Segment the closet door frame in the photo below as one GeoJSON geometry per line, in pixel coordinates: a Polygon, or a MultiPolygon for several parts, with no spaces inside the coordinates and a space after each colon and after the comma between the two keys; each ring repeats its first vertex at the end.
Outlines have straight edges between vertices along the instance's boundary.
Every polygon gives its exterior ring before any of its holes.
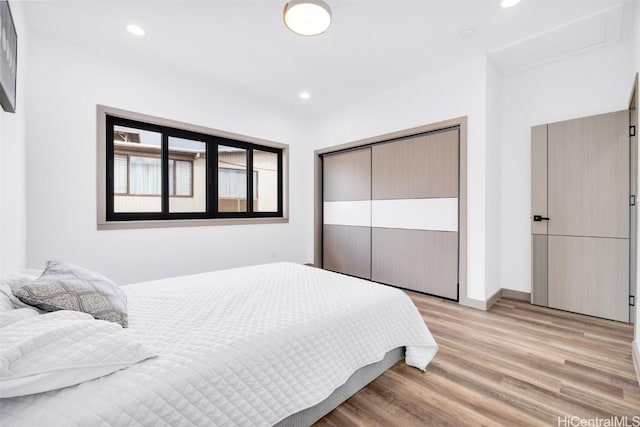
{"type": "Polygon", "coordinates": [[[459,256],[458,269],[459,291],[459,304],[476,307],[475,301],[467,297],[467,131],[467,116],[376,136],[314,151],[314,266],[322,267],[323,239],[323,192],[322,185],[323,179],[322,156],[327,153],[352,149],[412,136],[419,134],[445,130],[458,127],[459,131],[459,184],[458,199],[459,207],[458,246],[459,256]]]}

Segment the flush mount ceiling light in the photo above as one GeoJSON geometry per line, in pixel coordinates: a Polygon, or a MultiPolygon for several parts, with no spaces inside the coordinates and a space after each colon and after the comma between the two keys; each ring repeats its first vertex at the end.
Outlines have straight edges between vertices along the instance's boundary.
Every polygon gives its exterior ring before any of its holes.
{"type": "Polygon", "coordinates": [[[304,91],[300,93],[299,94],[299,98],[303,100],[307,100],[310,99],[311,96],[309,92],[304,91]]]}
{"type": "Polygon", "coordinates": [[[319,35],[325,32],[331,23],[331,12],[329,7],[323,0],[292,0],[285,4],[283,14],[285,25],[292,31],[300,35],[309,36],[319,35]]]}
{"type": "Polygon", "coordinates": [[[501,2],[501,6],[504,8],[512,7],[520,2],[520,0],[502,0],[501,2]]]}
{"type": "Polygon", "coordinates": [[[143,36],[145,33],[144,28],[143,30],[140,26],[133,24],[129,24],[131,25],[127,25],[126,29],[131,33],[138,36],[143,36]]]}

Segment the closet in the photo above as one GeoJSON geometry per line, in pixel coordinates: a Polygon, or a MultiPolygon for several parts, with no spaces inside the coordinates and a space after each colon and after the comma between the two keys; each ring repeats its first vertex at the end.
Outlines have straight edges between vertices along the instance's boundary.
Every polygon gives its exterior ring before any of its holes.
{"type": "Polygon", "coordinates": [[[327,153],[322,156],[322,225],[322,266],[326,269],[458,301],[459,225],[459,156],[460,134],[458,126],[336,152],[327,153]]]}

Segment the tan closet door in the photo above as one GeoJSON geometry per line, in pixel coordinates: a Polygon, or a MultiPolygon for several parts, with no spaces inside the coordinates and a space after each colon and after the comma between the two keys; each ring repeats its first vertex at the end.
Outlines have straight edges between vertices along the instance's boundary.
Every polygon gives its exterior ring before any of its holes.
{"type": "Polygon", "coordinates": [[[457,299],[457,264],[458,260],[457,255],[458,240],[457,233],[434,231],[393,229],[385,228],[374,228],[372,234],[373,257],[372,278],[376,281],[451,299],[457,299]]]}
{"type": "Polygon", "coordinates": [[[360,149],[327,155],[323,157],[323,268],[333,271],[368,279],[371,279],[371,148],[360,149]]]}
{"type": "Polygon", "coordinates": [[[548,183],[548,306],[557,308],[627,322],[629,318],[628,291],[629,271],[629,158],[628,111],[612,113],[549,124],[547,149],[548,183]]]}
{"type": "Polygon", "coordinates": [[[458,300],[458,179],[459,129],[450,129],[374,146],[372,150],[372,228],[372,280],[447,298],[458,300]]]}
{"type": "Polygon", "coordinates": [[[458,198],[458,143],[459,133],[457,129],[452,129],[413,137],[395,142],[380,144],[373,147],[373,157],[372,198],[380,200],[389,199],[454,198],[458,198]]]}

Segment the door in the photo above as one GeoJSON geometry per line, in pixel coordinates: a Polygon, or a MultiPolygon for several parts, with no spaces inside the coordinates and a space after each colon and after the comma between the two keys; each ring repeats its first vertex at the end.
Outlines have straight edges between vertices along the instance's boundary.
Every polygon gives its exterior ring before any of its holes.
{"type": "Polygon", "coordinates": [[[458,301],[458,235],[459,217],[458,200],[459,178],[459,130],[455,128],[416,136],[397,141],[375,145],[372,150],[372,280],[458,301]]]}
{"type": "Polygon", "coordinates": [[[532,128],[532,251],[533,258],[532,302],[554,308],[627,322],[629,318],[629,163],[628,111],[618,112],[549,124],[532,128]]]}
{"type": "Polygon", "coordinates": [[[638,73],[636,73],[629,108],[629,125],[630,161],[630,193],[632,198],[632,202],[630,208],[630,271],[629,294],[635,304],[630,305],[630,322],[635,324],[636,316],[636,309],[635,302],[637,299],[637,263],[638,258],[637,243],[637,234],[638,226],[637,222],[638,186],[638,143],[637,138],[638,130],[638,112],[637,108],[638,102],[638,73]]]}
{"type": "Polygon", "coordinates": [[[323,158],[323,268],[334,271],[366,279],[371,279],[371,148],[366,148],[326,155],[323,158]]]}

